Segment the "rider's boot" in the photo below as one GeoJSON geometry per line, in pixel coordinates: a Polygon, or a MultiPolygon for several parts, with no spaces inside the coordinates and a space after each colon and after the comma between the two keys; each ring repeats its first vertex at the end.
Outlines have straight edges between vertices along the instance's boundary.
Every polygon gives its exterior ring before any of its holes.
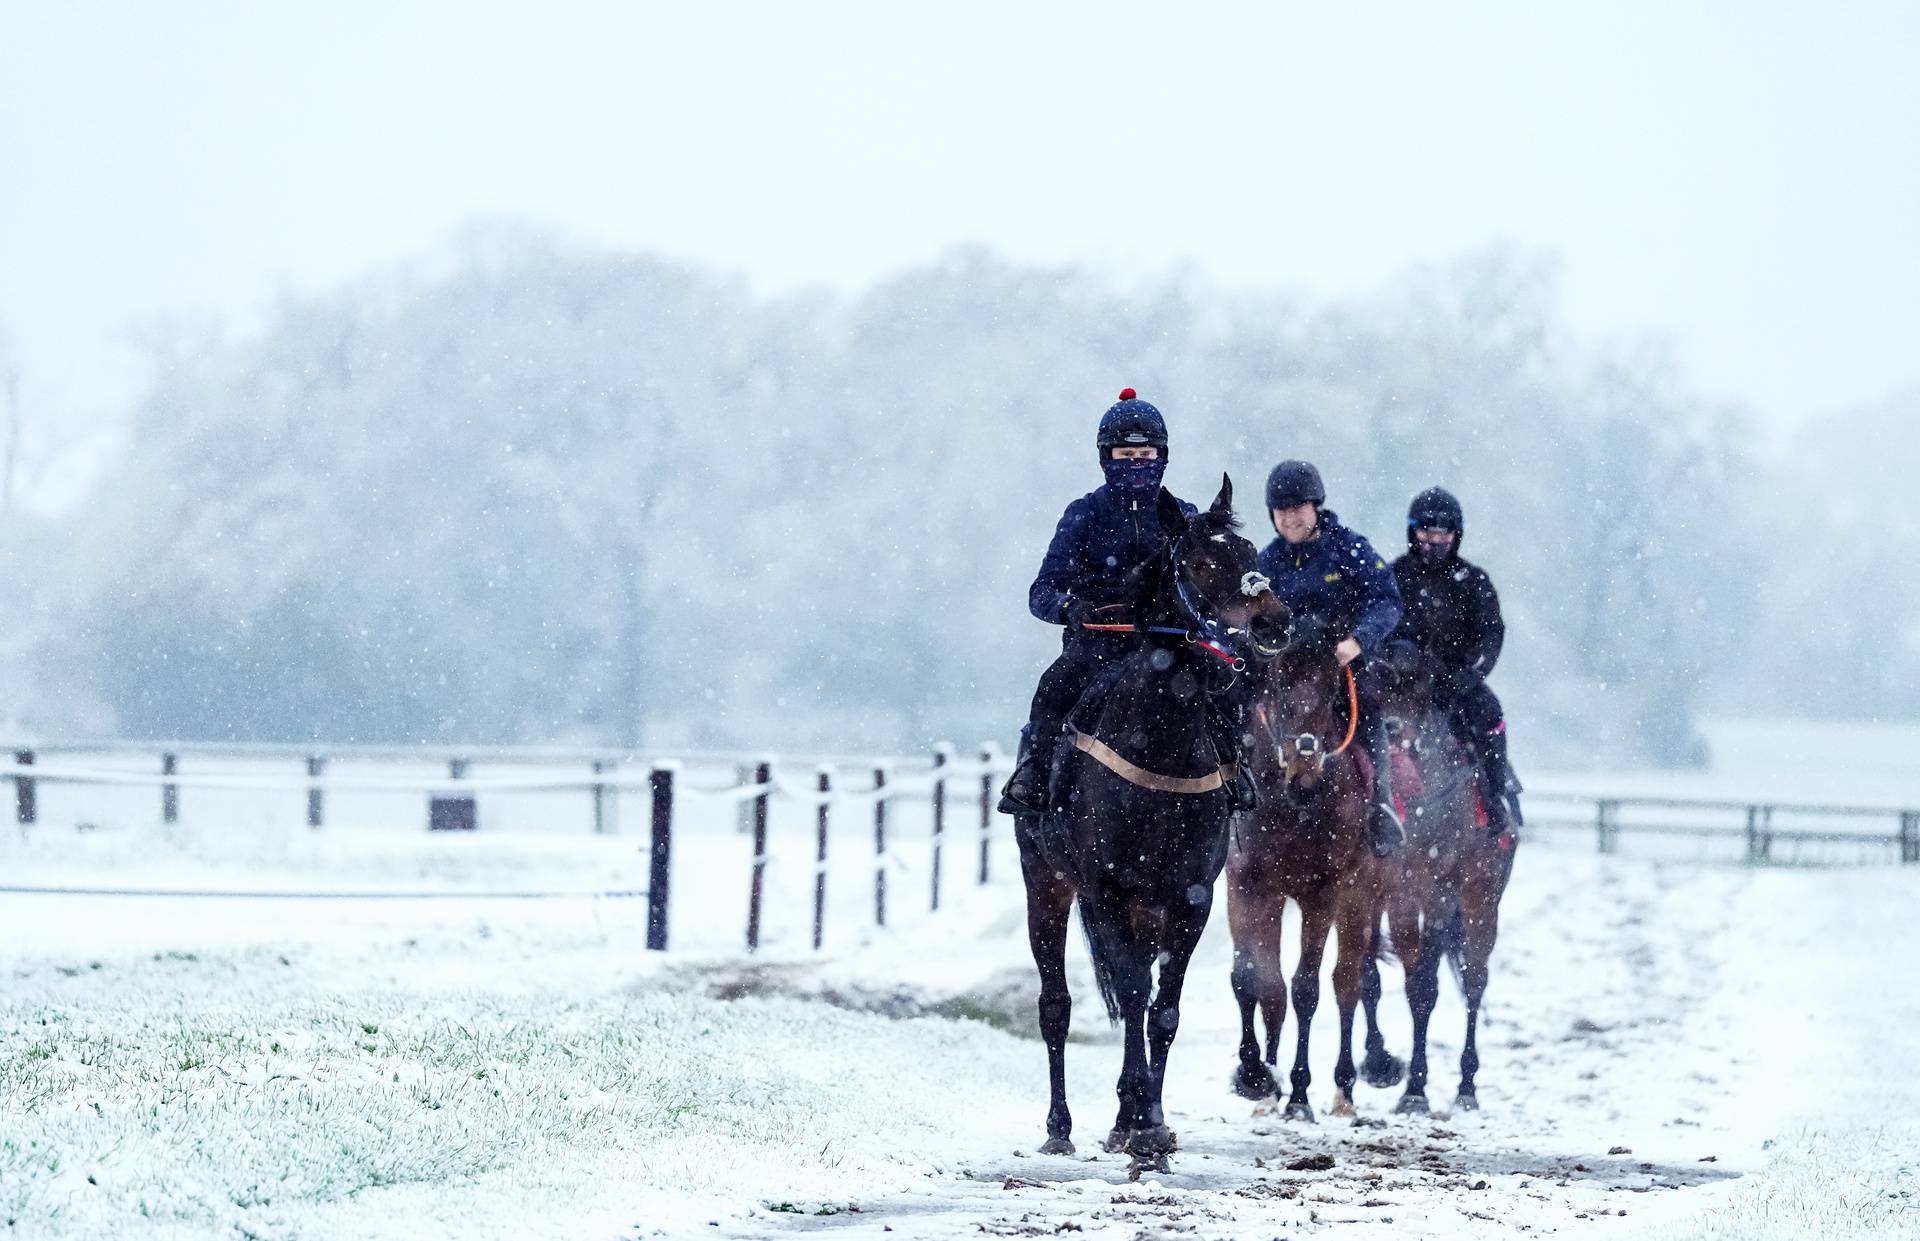
{"type": "Polygon", "coordinates": [[[1476,748],[1480,762],[1483,794],[1487,812],[1489,834],[1495,836],[1510,833],[1523,824],[1518,794],[1521,790],[1520,782],[1514,774],[1509,759],[1506,726],[1503,720],[1495,729],[1487,733],[1476,748]]]}
{"type": "Polygon", "coordinates": [[[1047,804],[1054,749],[1060,730],[1044,722],[1033,722],[1024,728],[1015,768],[1003,789],[998,809],[1001,814],[1046,814],[1049,808],[1047,804]]]}
{"type": "Polygon", "coordinates": [[[1386,730],[1377,718],[1363,721],[1364,743],[1374,770],[1374,786],[1368,821],[1369,841],[1375,856],[1387,857],[1407,841],[1400,813],[1395,808],[1390,754],[1386,730]]]}

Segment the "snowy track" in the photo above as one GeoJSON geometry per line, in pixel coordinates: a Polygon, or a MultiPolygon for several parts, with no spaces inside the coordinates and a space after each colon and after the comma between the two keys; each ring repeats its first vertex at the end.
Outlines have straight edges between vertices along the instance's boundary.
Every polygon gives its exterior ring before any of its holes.
{"type": "MultiPolygon", "coordinates": [[[[1780,872],[1672,866],[1525,847],[1509,897],[1482,1036],[1481,1113],[1449,1116],[1462,1014],[1449,982],[1435,1021],[1434,1117],[1393,1116],[1396,1092],[1359,1087],[1360,1120],[1298,1125],[1260,1114],[1225,1088],[1237,1033],[1219,910],[1197,959],[1166,1094],[1182,1144],[1171,1173],[1127,1183],[1125,1159],[1095,1152],[1111,1116],[1118,1052],[1074,943],[1076,1026],[1068,1063],[1080,1156],[1035,1157],[1045,1105],[1044,1052],[1030,1030],[1034,991],[1016,886],[1003,882],[962,894],[940,916],[836,954],[739,958],[645,954],[632,902],[551,906],[290,904],[268,920],[253,901],[182,908],[159,900],[0,899],[0,1214],[18,1236],[878,1236],[1511,1236],[1558,1232],[1681,1236],[1914,1235],[1920,1217],[1911,1063],[1920,999],[1885,972],[1920,950],[1910,874],[1895,870],[1780,872]]],[[[618,879],[600,846],[409,838],[379,856],[357,846],[334,860],[338,880],[618,879]]],[[[1314,1104],[1329,1102],[1335,1014],[1329,995],[1315,1024],[1314,1104]]],[[[1382,1009],[1392,1049],[1407,1052],[1405,1005],[1390,966],[1382,1009]]],[[[15,878],[72,873],[33,853],[7,858],[15,878]]]]}

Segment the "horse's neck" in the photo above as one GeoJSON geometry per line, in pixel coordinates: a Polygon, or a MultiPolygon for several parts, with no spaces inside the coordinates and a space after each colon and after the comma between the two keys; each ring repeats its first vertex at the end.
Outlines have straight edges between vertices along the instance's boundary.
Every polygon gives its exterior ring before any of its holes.
{"type": "Polygon", "coordinates": [[[1414,731],[1414,759],[1424,772],[1442,774],[1471,760],[1464,745],[1454,734],[1445,714],[1437,708],[1430,707],[1416,719],[1409,721],[1414,731]]]}
{"type": "Polygon", "coordinates": [[[1190,749],[1194,733],[1203,726],[1205,705],[1204,670],[1194,666],[1188,653],[1163,646],[1147,646],[1126,657],[1127,663],[1114,677],[1112,688],[1101,703],[1094,734],[1129,755],[1163,752],[1175,755],[1190,749]],[[1192,679],[1195,691],[1185,696],[1174,692],[1180,677],[1192,679]],[[1172,662],[1162,670],[1154,666],[1155,651],[1172,653],[1172,662]]]}

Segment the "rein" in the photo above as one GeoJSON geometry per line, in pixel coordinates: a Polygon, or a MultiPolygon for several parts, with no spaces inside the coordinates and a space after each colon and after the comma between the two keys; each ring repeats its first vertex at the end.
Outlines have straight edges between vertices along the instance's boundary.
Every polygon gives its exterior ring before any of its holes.
{"type": "Polygon", "coordinates": [[[1191,631],[1177,627],[1155,626],[1140,627],[1132,624],[1083,623],[1081,627],[1088,631],[1123,633],[1143,632],[1183,637],[1191,644],[1211,654],[1232,666],[1237,672],[1245,668],[1245,659],[1233,655],[1218,645],[1206,639],[1195,636],[1191,631]]]}

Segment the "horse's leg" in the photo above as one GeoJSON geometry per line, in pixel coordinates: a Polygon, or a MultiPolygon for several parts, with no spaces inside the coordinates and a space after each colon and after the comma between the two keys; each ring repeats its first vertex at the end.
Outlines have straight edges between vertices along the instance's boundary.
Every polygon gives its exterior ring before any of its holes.
{"type": "Polygon", "coordinates": [[[1243,891],[1238,884],[1230,883],[1228,894],[1228,916],[1234,944],[1234,958],[1231,977],[1233,992],[1240,1009],[1242,1030],[1238,1065],[1230,1085],[1242,1097],[1259,1100],[1277,1095],[1278,1087],[1270,1069],[1271,1051],[1264,1065],[1255,1028],[1255,1006],[1266,997],[1269,973],[1278,978],[1279,936],[1283,898],[1266,899],[1243,891]]]}
{"type": "Polygon", "coordinates": [[[1355,1011],[1361,996],[1363,962],[1371,958],[1377,915],[1373,909],[1374,897],[1370,891],[1345,893],[1337,914],[1336,931],[1338,942],[1333,981],[1340,1022],[1340,1047],[1335,1069],[1336,1096],[1330,1113],[1335,1116],[1353,1116],[1352,1088],[1357,1076],[1352,1055],[1352,1039],[1355,1011]]]}
{"type": "Polygon", "coordinates": [[[1442,937],[1445,931],[1437,922],[1436,902],[1429,901],[1417,912],[1426,921],[1420,930],[1414,916],[1407,916],[1405,933],[1398,917],[1393,924],[1395,942],[1401,949],[1406,976],[1406,989],[1413,1025],[1413,1044],[1405,1091],[1395,1110],[1404,1114],[1424,1114],[1430,1111],[1425,1091],[1428,1075],[1427,1052],[1428,1024],[1438,996],[1438,967],[1444,952],[1442,937]]]}
{"type": "Polygon", "coordinates": [[[1296,1057],[1290,1073],[1291,1092],[1283,1113],[1286,1118],[1314,1122],[1315,1116],[1306,1095],[1311,1078],[1308,1062],[1310,1031],[1319,996],[1319,978],[1326,941],[1332,926],[1332,898],[1323,891],[1300,903],[1302,923],[1300,956],[1292,980],[1291,998],[1296,1021],[1296,1057]]]}
{"type": "Polygon", "coordinates": [[[1376,1088],[1386,1088],[1398,1083],[1405,1074],[1405,1063],[1387,1051],[1378,1020],[1378,1006],[1383,991],[1379,965],[1379,928],[1380,914],[1376,914],[1370,933],[1370,940],[1362,963],[1361,986],[1361,999],[1366,1021],[1365,1056],[1360,1067],[1360,1078],[1376,1088]]]}
{"type": "Polygon", "coordinates": [[[1047,1140],[1039,1149],[1044,1154],[1073,1154],[1071,1138],[1072,1121],[1066,1098],[1064,1056],[1072,1006],[1065,973],[1065,942],[1074,893],[1072,883],[1055,872],[1041,856],[1038,848],[1022,845],[1020,855],[1027,896],[1027,915],[1030,946],[1039,976],[1040,987],[1038,1004],[1039,1026],[1049,1055],[1050,1103],[1046,1119],[1047,1140]]]}
{"type": "Polygon", "coordinates": [[[1467,1010],[1466,1039],[1461,1058],[1461,1082],[1454,1110],[1473,1111],[1479,1108],[1475,1078],[1479,1064],[1476,1043],[1478,1014],[1489,979],[1489,961],[1497,939],[1499,903],[1502,885],[1496,876],[1471,871],[1463,881],[1460,902],[1464,923],[1462,980],[1467,1010]]]}
{"type": "Polygon", "coordinates": [[[1153,945],[1132,942],[1132,936],[1116,936],[1126,939],[1115,959],[1115,980],[1124,1033],[1124,1051],[1121,1077],[1117,1086],[1121,1120],[1116,1125],[1116,1134],[1123,1134],[1120,1147],[1135,1157],[1131,1171],[1136,1177],[1141,1168],[1165,1156],[1171,1139],[1156,1106],[1152,1089],[1153,1073],[1145,1038],[1145,1017],[1152,985],[1153,945]]]}
{"type": "Polygon", "coordinates": [[[1171,918],[1161,946],[1159,976],[1147,1014],[1151,1083],[1147,1110],[1150,1121],[1159,1130],[1150,1141],[1157,1146],[1149,1152],[1146,1143],[1136,1136],[1132,1147],[1137,1155],[1157,1155],[1159,1169],[1166,1170],[1165,1156],[1175,1147],[1175,1137],[1166,1125],[1163,1096],[1165,1074],[1171,1045],[1177,1035],[1184,982],[1193,952],[1208,922],[1209,908],[1189,906],[1171,918]]]}

